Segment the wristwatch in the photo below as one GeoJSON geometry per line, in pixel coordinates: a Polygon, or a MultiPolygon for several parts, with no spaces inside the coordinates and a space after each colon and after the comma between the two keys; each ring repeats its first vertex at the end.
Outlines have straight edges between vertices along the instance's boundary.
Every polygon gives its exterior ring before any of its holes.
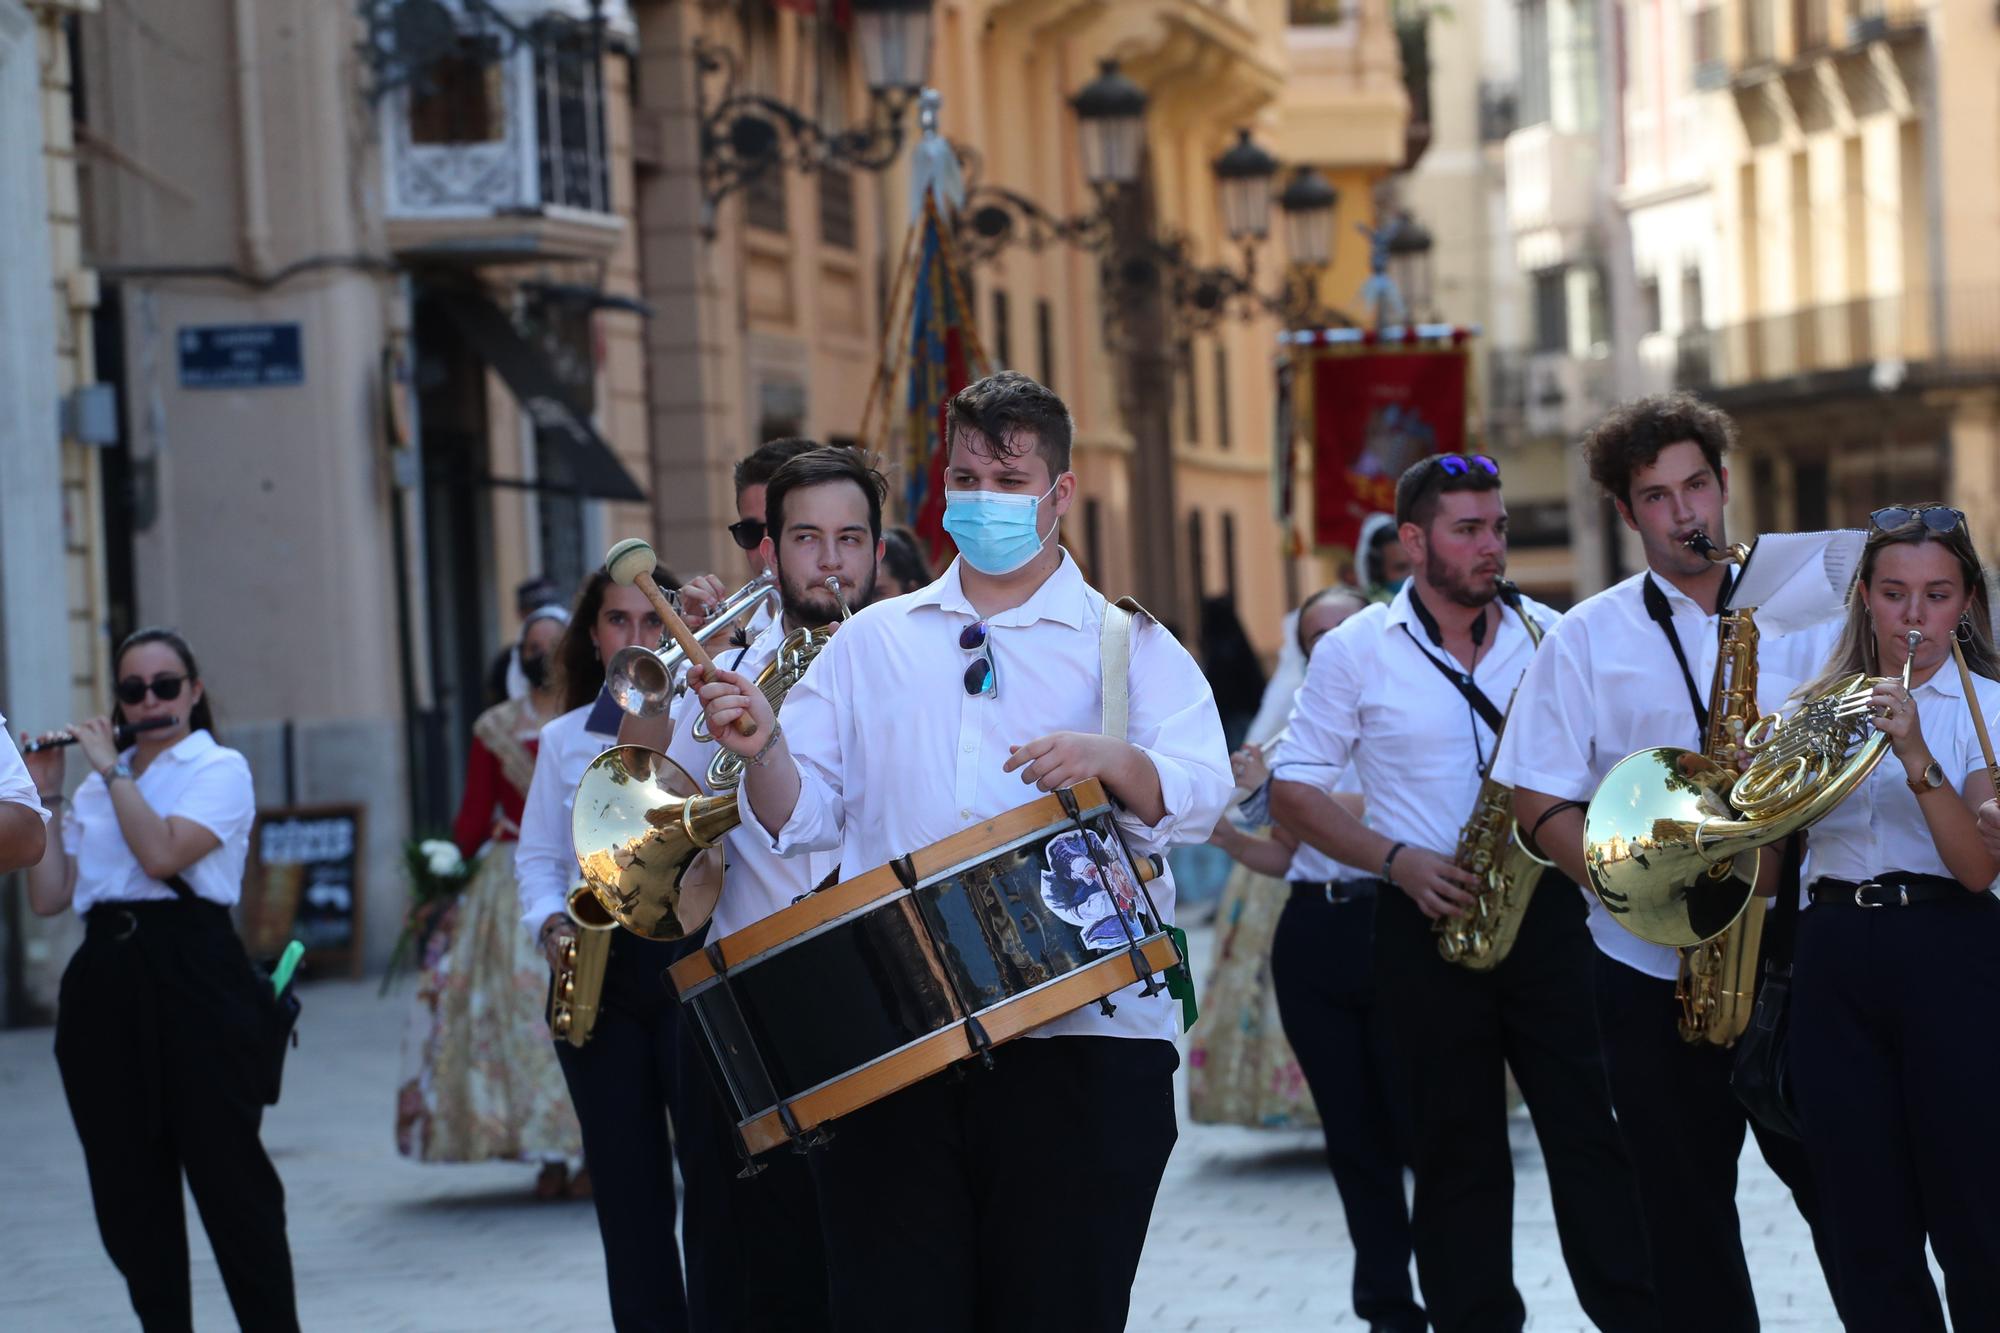
{"type": "Polygon", "coordinates": [[[1940,764],[1934,760],[1925,766],[1918,777],[1912,779],[1906,775],[1906,781],[1913,793],[1920,797],[1930,791],[1945,786],[1945,774],[1940,764]]]}
{"type": "Polygon", "coordinates": [[[107,787],[118,778],[132,779],[134,775],[130,765],[122,759],[101,771],[101,776],[107,787]]]}

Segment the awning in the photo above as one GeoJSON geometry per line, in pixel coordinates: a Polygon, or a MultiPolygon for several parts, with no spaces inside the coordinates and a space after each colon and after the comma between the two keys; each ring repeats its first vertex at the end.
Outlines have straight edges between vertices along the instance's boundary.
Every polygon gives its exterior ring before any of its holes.
{"type": "Polygon", "coordinates": [[[433,295],[474,351],[498,373],[539,430],[564,443],[567,476],[546,479],[561,489],[589,497],[623,501],[644,501],[645,494],[583,412],[577,409],[546,359],[520,335],[507,315],[490,299],[474,292],[442,290],[433,295]]]}

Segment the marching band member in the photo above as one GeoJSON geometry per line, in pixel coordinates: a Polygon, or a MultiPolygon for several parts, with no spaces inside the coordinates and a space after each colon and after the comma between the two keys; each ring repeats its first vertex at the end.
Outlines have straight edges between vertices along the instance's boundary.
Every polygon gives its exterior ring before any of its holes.
{"type": "MultiPolygon", "coordinates": [[[[1428,1324],[1410,1283],[1411,1227],[1402,1174],[1407,1155],[1401,1102],[1395,1083],[1387,1015],[1375,1001],[1372,959],[1372,921],[1376,883],[1369,870],[1339,864],[1281,828],[1269,839],[1241,833],[1226,815],[1212,840],[1248,868],[1285,881],[1289,892],[1264,958],[1237,960],[1243,965],[1268,966],[1283,1032],[1311,1091],[1355,1254],[1351,1293],[1356,1316],[1371,1327],[1401,1333],[1422,1333],[1428,1324]]],[[[1302,603],[1296,617],[1296,646],[1305,661],[1320,638],[1371,604],[1361,592],[1341,587],[1322,590],[1302,603]]],[[[1231,759],[1240,786],[1262,787],[1269,775],[1260,751],[1250,745],[1231,759]]],[[[1351,766],[1333,787],[1334,797],[1359,818],[1364,806],[1351,766]]]]}
{"type": "MultiPolygon", "coordinates": [[[[793,458],[822,447],[817,441],[799,436],[766,441],[736,463],[732,476],[738,520],[727,527],[732,540],[744,553],[747,577],[754,578],[769,569],[765,553],[767,488],[777,470],[793,458]]],[[[714,574],[701,574],[679,589],[680,612],[689,629],[699,629],[705,622],[707,612],[727,598],[729,588],[714,574]]],[[[742,628],[740,643],[754,638],[776,618],[770,601],[764,602],[742,628]]]]}
{"type": "MultiPolygon", "coordinates": [[[[1610,768],[1634,751],[1661,745],[1703,748],[1729,571],[1687,545],[1697,531],[1723,547],[1728,474],[1722,460],[1735,431],[1728,417],[1686,394],[1634,400],[1600,421],[1584,443],[1591,474],[1641,541],[1649,568],[1582,602],[1554,629],[1522,684],[1493,775],[1516,788],[1515,818],[1567,876],[1584,885],[1583,809],[1610,768]]],[[[1798,1144],[1751,1121],[1728,1087],[1733,1057],[1724,1046],[1683,1040],[1676,1025],[1678,952],[1628,933],[1585,889],[1594,954],[1595,1007],[1619,1125],[1632,1154],[1650,1244],[1655,1285],[1669,1328],[1755,1330],[1759,1322],[1736,1213],[1737,1166],[1747,1125],[1813,1230],[1823,1266],[1831,1273],[1811,1180],[1798,1144]]],[[[1757,663],[1759,690],[1766,712],[1782,702],[1825,652],[1823,634],[1761,635],[1757,663]]]]}
{"type": "Polygon", "coordinates": [[[51,813],[37,800],[37,789],[18,749],[5,728],[5,718],[0,716],[0,874],[38,864],[43,859],[46,847],[46,826],[51,813]]]}
{"type": "MultiPolygon", "coordinates": [[[[579,1048],[558,1040],[556,1050],[582,1132],[585,1159],[592,1167],[592,1196],[604,1246],[612,1320],[619,1331],[689,1329],[688,1309],[675,1233],[675,1184],[668,1110],[676,1098],[677,1008],[659,977],[675,956],[675,946],[613,931],[599,1015],[591,1041],[579,1048]]],[[[604,663],[625,646],[656,643],[664,626],[640,590],[616,584],[601,570],[587,577],[555,654],[563,713],[541,728],[537,757],[523,810],[515,861],[524,922],[553,968],[576,929],[566,910],[567,895],[579,877],[572,837],[572,808],[578,783],[591,761],[614,744],[622,711],[603,689],[604,663]]],[[[672,586],[664,569],[655,571],[656,583],[672,586]]]]}
{"type": "MultiPolygon", "coordinates": [[[[61,835],[27,874],[28,902],[38,916],[74,909],[85,921],[85,935],[61,982],[54,1051],[86,1163],[100,1234],[144,1330],[193,1328],[183,1176],[198,1209],[235,1316],[243,1329],[298,1329],[283,1184],[259,1138],[263,1108],[275,1095],[262,1039],[270,982],[251,965],[229,917],[240,893],[257,802],[245,756],[215,740],[211,701],[187,641],[175,631],[153,627],[128,635],[113,657],[117,704],[111,717],[96,717],[70,729],[92,772],[75,791],[61,835]],[[152,725],[121,753],[113,725],[152,725]]],[[[44,749],[27,760],[45,806],[61,803],[66,749],[44,749]]]]}
{"type": "MultiPolygon", "coordinates": [[[[1104,597],[1087,586],[1054,535],[1078,488],[1069,466],[1073,424],[1059,397],[1023,375],[1007,371],[969,385],[949,405],[945,525],[961,556],[927,589],[868,607],[842,628],[784,703],[781,727],[752,681],[736,671],[692,671],[713,733],[750,762],[739,793],[745,815],[780,854],[836,847],[849,874],[881,865],[1056,789],[1098,777],[1122,807],[1117,822],[1130,847],[1145,853],[1208,835],[1230,790],[1225,744],[1210,689],[1190,655],[1154,621],[1138,617],[1129,648],[1129,742],[1100,734],[1104,597]],[[758,725],[747,738],[731,728],[746,713],[758,725]]],[[[842,1330],[1122,1329],[1154,1198],[1176,1133],[1173,1099],[1175,1009],[1164,992],[1144,997],[1135,985],[1114,994],[1112,1016],[1090,1006],[992,1050],[993,1069],[935,1075],[835,1121],[831,1141],[812,1155],[837,1323],[842,1330]],[[1052,1203],[1052,1179],[1073,1181],[1052,1203]]],[[[1171,875],[1150,885],[1154,903],[1171,920],[1171,875]]]]}
{"type": "MultiPolygon", "coordinates": [[[[801,1154],[777,1151],[763,1158],[757,1175],[741,1177],[732,1124],[715,1095],[696,1040],[683,1033],[681,1067],[688,1232],[711,1231],[699,1247],[715,1271],[689,1274],[695,1327],[701,1330],[760,1329],[799,1333],[830,1328],[825,1258],[810,1175],[801,1154]]],[[[881,511],[887,485],[855,449],[823,448],[792,457],[771,476],[761,501],[770,525],[761,547],[762,560],[779,575],[781,615],[746,646],[718,657],[730,669],[756,680],[793,631],[828,627],[872,600],[882,545],[881,511]],[[823,586],[830,576],[839,580],[840,593],[823,586]]],[[[761,834],[740,824],[725,836],[725,872],[721,896],[706,930],[691,936],[687,948],[734,934],[809,893],[837,867],[830,851],[779,857],[761,834]]],[[[669,718],[626,719],[619,741],[661,749],[708,793],[718,790],[708,776],[718,743],[695,738],[700,708],[681,707],[669,718]]]]}
{"type": "Polygon", "coordinates": [[[2000,1161],[1984,1138],[1983,1120],[2000,1101],[2000,1069],[1991,1057],[1992,1019],[2000,994],[1993,963],[2000,954],[2000,905],[1990,892],[2000,861],[1977,829],[1975,811],[1994,802],[1994,786],[1972,714],[2000,727],[2000,666],[1981,566],[1960,511],[1942,505],[1876,510],[1841,638],[1809,696],[1854,672],[1898,678],[1908,654],[1905,634],[1920,631],[1907,691],[1898,679],[1878,684],[1870,701],[1893,750],[1863,785],[1808,831],[1810,904],[1800,919],[1791,995],[1790,1063],[1797,1110],[1837,1260],[1842,1314],[1850,1330],[1943,1330],[1946,1326],[1924,1253],[1927,1238],[1944,1273],[1953,1327],[1962,1331],[2000,1327],[2000,1161]],[[1972,677],[1971,700],[1951,653],[1956,634],[1972,677]]]}
{"type": "MultiPolygon", "coordinates": [[[[1531,896],[1512,954],[1489,972],[1457,967],[1441,958],[1432,922],[1470,906],[1475,879],[1450,859],[1493,754],[1495,724],[1533,653],[1526,629],[1496,602],[1495,581],[1506,569],[1506,517],[1497,465],[1484,456],[1441,455],[1422,459],[1403,473],[1396,490],[1400,540],[1413,561],[1412,579],[1392,601],[1357,614],[1316,645],[1287,738],[1275,756],[1272,807],[1278,822],[1324,855],[1344,864],[1378,866],[1374,931],[1375,978],[1408,1108],[1415,1186],[1412,1221],[1419,1280],[1430,1320],[1439,1331],[1521,1329],[1526,1311],[1511,1274],[1513,1175],[1506,1121],[1505,1069],[1510,1066],[1527,1100],[1546,1159],[1563,1252],[1584,1311],[1603,1329],[1657,1328],[1628,1161],[1614,1127],[1583,977],[1588,949],[1579,902],[1553,882],[1531,896]],[[1371,818],[1365,826],[1327,793],[1335,778],[1352,763],[1371,818]]],[[[1524,599],[1523,611],[1547,622],[1553,613],[1524,599]]]]}

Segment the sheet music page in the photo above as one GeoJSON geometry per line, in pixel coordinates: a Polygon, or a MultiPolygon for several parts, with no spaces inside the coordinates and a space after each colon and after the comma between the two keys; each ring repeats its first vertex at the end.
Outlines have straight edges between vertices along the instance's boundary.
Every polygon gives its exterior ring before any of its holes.
{"type": "Polygon", "coordinates": [[[1730,598],[1731,609],[1755,608],[1759,627],[1774,633],[1793,632],[1834,619],[1844,612],[1847,595],[1857,571],[1866,537],[1855,529],[1824,532],[1766,534],[1758,540],[1730,598]]]}

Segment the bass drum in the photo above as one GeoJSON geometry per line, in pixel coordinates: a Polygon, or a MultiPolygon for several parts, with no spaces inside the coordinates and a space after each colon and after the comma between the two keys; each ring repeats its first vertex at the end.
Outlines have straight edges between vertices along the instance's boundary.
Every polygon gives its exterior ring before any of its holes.
{"type": "Polygon", "coordinates": [[[1110,800],[1094,780],[1034,801],[891,863],[816,893],[679,961],[668,974],[708,1052],[747,1152],[755,1154],[812,1134],[816,1127],[1137,982],[1158,988],[1155,978],[1183,961],[1142,886],[1160,872],[1157,858],[1131,856],[1114,824],[1110,800]]]}

